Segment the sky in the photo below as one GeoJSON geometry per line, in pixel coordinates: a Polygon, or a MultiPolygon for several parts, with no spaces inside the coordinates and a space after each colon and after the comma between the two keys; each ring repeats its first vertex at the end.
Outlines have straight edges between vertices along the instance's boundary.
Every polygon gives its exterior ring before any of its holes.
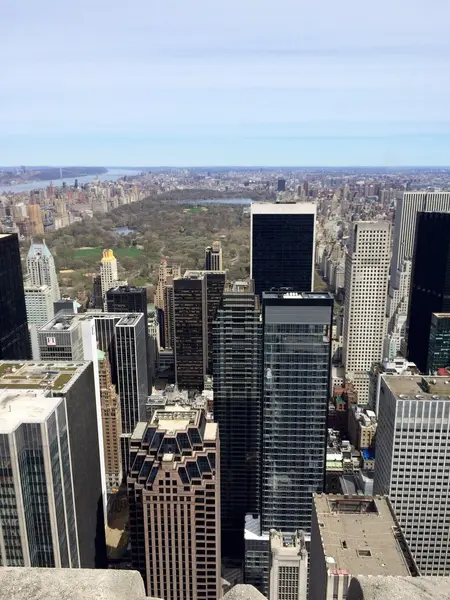
{"type": "Polygon", "coordinates": [[[65,0],[5,0],[0,3],[0,165],[117,165],[126,166],[273,165],[300,166],[387,165],[450,165],[450,2],[446,0],[244,0],[65,0]]]}

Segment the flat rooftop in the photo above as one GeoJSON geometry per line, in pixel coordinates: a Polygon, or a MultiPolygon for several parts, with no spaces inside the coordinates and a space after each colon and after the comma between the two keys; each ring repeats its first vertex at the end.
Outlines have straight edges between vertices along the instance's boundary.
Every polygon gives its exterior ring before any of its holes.
{"type": "Polygon", "coordinates": [[[184,272],[183,278],[201,278],[209,274],[221,274],[226,275],[226,271],[222,271],[216,270],[213,271],[209,270],[195,270],[189,269],[184,272]]]}
{"type": "Polygon", "coordinates": [[[122,316],[118,322],[117,321],[117,326],[121,326],[126,327],[133,326],[142,318],[143,320],[143,313],[129,313],[129,314],[122,316]]]}
{"type": "Polygon", "coordinates": [[[4,390],[0,392],[0,433],[7,434],[14,432],[22,423],[44,423],[63,399],[49,397],[46,392],[40,390],[34,393],[18,391],[14,392],[8,390],[4,390]]]}
{"type": "Polygon", "coordinates": [[[57,331],[69,331],[73,330],[77,326],[80,321],[80,315],[76,314],[66,313],[61,311],[51,320],[38,329],[40,332],[57,331]]]}
{"type": "Polygon", "coordinates": [[[90,362],[61,362],[39,361],[0,361],[0,389],[18,390],[29,391],[33,392],[37,390],[57,392],[64,392],[67,387],[89,366],[90,362]]]}
{"type": "Polygon", "coordinates": [[[281,288],[283,289],[269,291],[262,294],[263,298],[270,299],[299,299],[308,300],[315,299],[319,300],[329,299],[333,300],[333,296],[328,292],[299,292],[281,288]]]}
{"type": "Polygon", "coordinates": [[[351,574],[407,576],[411,575],[409,566],[411,559],[408,551],[403,550],[395,533],[396,524],[387,499],[382,497],[367,498],[362,496],[350,496],[315,494],[313,500],[319,525],[323,549],[329,571],[346,571],[351,574]]]}
{"type": "Polygon", "coordinates": [[[438,376],[384,375],[382,377],[391,391],[397,398],[402,399],[433,400],[443,400],[450,401],[450,376],[438,376]]]}
{"type": "Polygon", "coordinates": [[[174,431],[178,431],[186,429],[189,425],[197,422],[199,418],[199,410],[192,410],[192,407],[175,404],[166,406],[164,409],[157,409],[154,414],[151,423],[157,425],[159,429],[165,430],[169,432],[174,431]]]}
{"type": "Polygon", "coordinates": [[[266,202],[253,202],[251,205],[251,214],[312,214],[316,215],[316,204],[312,202],[290,202],[286,203],[266,202]]]}

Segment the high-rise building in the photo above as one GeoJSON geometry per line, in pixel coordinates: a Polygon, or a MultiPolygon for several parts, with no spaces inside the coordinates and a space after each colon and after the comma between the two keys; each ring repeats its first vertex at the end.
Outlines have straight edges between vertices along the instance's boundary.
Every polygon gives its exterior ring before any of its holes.
{"type": "Polygon", "coordinates": [[[303,532],[298,531],[293,534],[287,534],[278,532],[274,530],[270,532],[270,588],[269,600],[307,600],[308,560],[305,538],[303,532]]]}
{"type": "Polygon", "coordinates": [[[428,350],[427,374],[437,374],[438,369],[450,366],[450,313],[432,313],[428,350]]]}
{"type": "Polygon", "coordinates": [[[205,270],[214,271],[223,271],[222,250],[220,241],[214,241],[212,246],[206,247],[205,252],[205,270]]]}
{"type": "Polygon", "coordinates": [[[354,226],[346,257],[345,274],[345,302],[343,338],[344,342],[344,361],[347,380],[353,383],[358,394],[358,401],[361,405],[369,402],[369,372],[373,363],[379,363],[383,358],[383,346],[386,334],[386,301],[388,286],[390,251],[390,222],[357,222],[354,226]]]}
{"type": "Polygon", "coordinates": [[[207,422],[204,410],[184,405],[171,405],[154,412],[151,422],[138,423],[130,441],[130,472],[128,478],[128,490],[130,517],[130,532],[133,568],[140,572],[145,582],[148,595],[173,600],[215,600],[221,596],[220,513],[220,458],[218,428],[215,423],[207,422]]]}
{"type": "Polygon", "coordinates": [[[0,500],[0,528],[2,535],[0,554],[6,555],[9,564],[19,566],[66,566],[92,568],[106,568],[106,552],[102,484],[102,464],[100,458],[93,363],[89,362],[37,362],[23,361],[0,361],[0,406],[3,413],[0,419],[0,494],[2,498],[10,497],[9,501],[0,500]],[[5,545],[5,535],[9,540],[5,545]]]}
{"type": "Polygon", "coordinates": [[[218,423],[221,437],[221,496],[222,518],[222,555],[228,558],[243,558],[243,533],[246,513],[257,513],[259,509],[261,410],[261,379],[262,331],[260,310],[251,283],[242,289],[237,284],[228,284],[214,323],[213,348],[214,419],[218,423]]]}
{"type": "Polygon", "coordinates": [[[263,359],[261,525],[263,533],[269,533],[273,528],[285,533],[292,533],[300,529],[309,534],[311,527],[312,495],[324,489],[328,402],[330,397],[331,335],[333,308],[333,299],[330,293],[317,293],[273,292],[263,294],[263,359]]]}
{"type": "Polygon", "coordinates": [[[314,259],[315,237],[316,205],[312,203],[270,203],[266,202],[251,204],[251,255],[250,259],[251,271],[250,277],[254,280],[255,292],[261,297],[262,292],[274,289],[289,288],[298,291],[312,291],[314,284],[314,259]]]}
{"type": "Polygon", "coordinates": [[[50,398],[41,390],[34,392],[22,390],[0,390],[0,526],[2,533],[2,543],[0,547],[1,566],[60,567],[80,567],[78,542],[74,525],[76,517],[71,458],[67,438],[66,410],[63,398],[50,398]]]}
{"type": "Polygon", "coordinates": [[[54,314],[54,309],[53,305],[52,292],[49,286],[45,285],[33,285],[24,285],[25,300],[28,325],[43,325],[53,318],[54,314]]]}
{"type": "Polygon", "coordinates": [[[117,492],[123,480],[122,462],[122,458],[120,438],[122,431],[120,401],[111,377],[111,366],[107,355],[102,351],[98,349],[100,397],[102,420],[103,440],[106,482],[107,494],[113,494],[117,492]]]}
{"type": "Polygon", "coordinates": [[[189,277],[174,279],[174,324],[175,336],[174,343],[175,365],[175,376],[178,387],[182,389],[203,390],[208,360],[207,335],[207,320],[206,281],[202,271],[195,277],[192,272],[189,277]]]}
{"type": "Polygon", "coordinates": [[[417,214],[416,225],[416,232],[411,282],[411,291],[408,322],[408,358],[415,363],[421,372],[425,373],[427,368],[428,350],[432,312],[450,312],[450,212],[422,212],[417,214]]]}
{"type": "Polygon", "coordinates": [[[143,313],[145,322],[147,322],[147,293],[146,288],[126,285],[128,286],[118,286],[110,288],[106,293],[107,312],[112,313],[143,313]]]}
{"type": "Polygon", "coordinates": [[[387,312],[388,324],[387,328],[388,334],[386,340],[383,354],[385,358],[392,360],[405,350],[406,331],[408,311],[410,286],[411,280],[411,268],[412,264],[410,260],[405,260],[401,268],[395,277],[397,282],[395,286],[389,286],[389,293],[387,303],[387,312]]]}
{"type": "Polygon", "coordinates": [[[310,598],[317,600],[345,600],[352,576],[358,574],[375,576],[380,575],[393,577],[418,575],[416,566],[406,544],[388,498],[376,497],[330,495],[314,495],[310,558],[310,598]]]}
{"type": "Polygon", "coordinates": [[[41,243],[33,243],[30,247],[27,257],[27,269],[31,284],[38,286],[46,285],[51,289],[52,295],[52,301],[54,302],[60,299],[60,293],[56,270],[53,257],[45,242],[41,243]]]}
{"type": "Polygon", "coordinates": [[[381,375],[381,379],[376,448],[376,466],[374,480],[374,493],[389,496],[398,521],[421,575],[426,576],[431,575],[450,576],[450,523],[449,502],[450,494],[449,479],[446,474],[450,469],[450,457],[448,450],[450,439],[450,402],[448,377],[398,376],[381,375]]]}
{"type": "Polygon", "coordinates": [[[106,296],[106,292],[110,289],[115,286],[118,279],[118,270],[117,261],[112,250],[108,250],[104,249],[101,261],[100,268],[101,291],[103,302],[104,310],[107,310],[106,296]]]}
{"type": "Polygon", "coordinates": [[[155,303],[156,307],[160,309],[164,309],[164,289],[169,278],[174,279],[181,276],[181,266],[177,264],[169,264],[165,258],[163,258],[160,265],[159,269],[158,282],[156,291],[155,296],[155,303]]]}
{"type": "Polygon", "coordinates": [[[164,287],[163,306],[164,341],[163,346],[167,349],[174,348],[175,331],[174,310],[174,293],[173,278],[168,278],[164,287]]]}
{"type": "Polygon", "coordinates": [[[93,286],[92,297],[91,305],[95,308],[99,309],[103,309],[104,305],[102,295],[102,290],[101,277],[99,274],[93,276],[92,282],[93,286]]]}
{"type": "Polygon", "coordinates": [[[14,234],[0,234],[0,355],[0,359],[27,359],[31,357],[31,349],[27,319],[20,255],[18,236],[14,234]]]}
{"type": "Polygon", "coordinates": [[[286,188],[286,183],[285,179],[281,179],[281,178],[277,180],[277,191],[280,192],[285,192],[286,188]]]}
{"type": "Polygon", "coordinates": [[[38,235],[36,236],[44,235],[44,228],[41,209],[39,204],[31,204],[31,202],[28,206],[28,215],[30,220],[31,232],[32,236],[38,235]]]}

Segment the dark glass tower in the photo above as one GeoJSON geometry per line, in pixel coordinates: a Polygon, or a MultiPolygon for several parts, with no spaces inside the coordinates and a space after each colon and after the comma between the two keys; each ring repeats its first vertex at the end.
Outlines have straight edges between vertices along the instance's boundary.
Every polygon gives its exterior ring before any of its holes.
{"type": "Polygon", "coordinates": [[[323,491],[325,466],[328,402],[330,394],[330,366],[333,299],[329,293],[293,293],[274,292],[263,294],[263,355],[261,521],[262,533],[267,534],[272,528],[288,533],[301,529],[308,533],[311,527],[312,493],[323,491]]]}
{"type": "Polygon", "coordinates": [[[409,312],[408,349],[408,360],[415,362],[420,371],[425,373],[427,368],[428,352],[432,313],[450,312],[450,213],[436,212],[422,212],[417,215],[415,242],[411,281],[411,292],[409,312]]]}
{"type": "Polygon", "coordinates": [[[262,330],[257,299],[251,289],[240,290],[232,285],[225,293],[214,324],[213,343],[214,349],[213,354],[214,420],[218,423],[221,437],[221,500],[222,522],[222,555],[227,559],[243,559],[244,543],[243,533],[246,513],[257,513],[259,504],[260,445],[261,423],[261,336],[262,330]]]}
{"type": "Polygon", "coordinates": [[[435,374],[439,368],[450,367],[450,313],[433,313],[431,321],[431,325],[429,341],[427,371],[428,374],[435,374]]]}
{"type": "Polygon", "coordinates": [[[251,209],[251,277],[255,283],[255,292],[261,297],[262,292],[274,289],[289,288],[299,291],[311,291],[313,287],[315,231],[316,205],[311,203],[253,203],[251,209]]]}
{"type": "Polygon", "coordinates": [[[207,323],[207,374],[213,374],[213,324],[223,297],[226,276],[225,272],[215,271],[217,272],[209,272],[205,273],[206,283],[206,299],[207,305],[206,309],[207,323]]]}
{"type": "Polygon", "coordinates": [[[31,359],[31,348],[28,329],[23,282],[18,236],[14,234],[0,234],[0,359],[13,360],[31,359]]]}
{"type": "Polygon", "coordinates": [[[107,312],[112,313],[126,313],[130,312],[135,313],[143,313],[145,323],[148,323],[147,312],[147,293],[145,288],[132,286],[119,286],[109,289],[106,294],[107,312]]]}

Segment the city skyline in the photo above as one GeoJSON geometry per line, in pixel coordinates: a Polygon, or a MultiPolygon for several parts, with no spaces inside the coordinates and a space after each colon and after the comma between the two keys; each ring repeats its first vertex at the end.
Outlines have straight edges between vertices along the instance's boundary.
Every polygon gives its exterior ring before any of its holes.
{"type": "Polygon", "coordinates": [[[5,54],[14,46],[14,57],[4,65],[3,76],[9,90],[2,103],[0,147],[0,163],[116,163],[168,165],[242,164],[367,165],[441,165],[450,163],[450,117],[448,109],[450,86],[445,78],[450,52],[445,26],[450,16],[450,6],[439,0],[440,19],[434,19],[425,0],[417,0],[413,11],[407,0],[400,0],[393,6],[382,0],[372,12],[354,0],[336,5],[328,0],[319,6],[284,0],[276,6],[267,0],[240,4],[235,0],[211,10],[206,0],[199,0],[194,9],[180,1],[155,7],[138,0],[126,12],[118,1],[110,3],[106,12],[100,4],[83,2],[75,13],[69,5],[54,6],[48,0],[36,5],[28,1],[20,7],[8,6],[1,16],[6,29],[0,45],[5,54]],[[31,99],[29,89],[36,90],[31,99]]]}

